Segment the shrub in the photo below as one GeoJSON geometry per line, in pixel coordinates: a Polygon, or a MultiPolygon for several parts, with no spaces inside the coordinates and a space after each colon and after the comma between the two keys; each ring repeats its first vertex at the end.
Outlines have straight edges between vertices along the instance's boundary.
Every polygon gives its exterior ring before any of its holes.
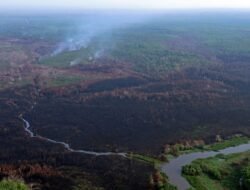
{"type": "Polygon", "coordinates": [[[202,164],[201,166],[202,172],[203,172],[215,179],[220,180],[222,177],[220,170],[218,168],[214,167],[211,165],[202,164]]]}
{"type": "Polygon", "coordinates": [[[202,171],[199,165],[193,164],[189,165],[187,165],[182,167],[182,173],[185,175],[196,176],[201,174],[202,172],[202,171]]]}
{"type": "Polygon", "coordinates": [[[247,166],[247,167],[243,169],[242,173],[243,177],[243,183],[244,185],[247,190],[250,190],[250,165],[247,166]]]}
{"type": "Polygon", "coordinates": [[[28,190],[28,188],[23,182],[10,180],[2,180],[0,183],[0,190],[28,190]]]}

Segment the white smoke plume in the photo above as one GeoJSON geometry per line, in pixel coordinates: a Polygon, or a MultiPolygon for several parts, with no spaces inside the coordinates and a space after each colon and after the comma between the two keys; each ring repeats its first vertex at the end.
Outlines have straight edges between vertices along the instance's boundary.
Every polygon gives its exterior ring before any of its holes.
{"type": "MultiPolygon", "coordinates": [[[[93,41],[95,39],[99,37],[107,38],[112,42],[112,31],[116,30],[120,30],[123,28],[128,27],[134,24],[140,23],[145,21],[152,17],[152,14],[132,13],[114,13],[106,13],[90,14],[83,14],[80,19],[78,18],[74,26],[75,27],[74,31],[69,33],[62,42],[59,43],[56,48],[50,56],[54,56],[65,51],[73,51],[78,50],[82,48],[88,48],[93,41]]],[[[94,59],[102,57],[107,48],[105,44],[101,43],[97,45],[97,50],[94,50],[93,55],[94,59]]]]}

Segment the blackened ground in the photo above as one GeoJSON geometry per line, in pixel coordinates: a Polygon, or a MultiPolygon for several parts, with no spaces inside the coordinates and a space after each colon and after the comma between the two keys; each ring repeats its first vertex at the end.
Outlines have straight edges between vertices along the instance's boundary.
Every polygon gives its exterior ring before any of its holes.
{"type": "MultiPolygon", "coordinates": [[[[159,154],[163,145],[167,143],[174,143],[180,140],[186,140],[200,138],[207,140],[211,140],[218,134],[227,136],[236,133],[243,133],[249,136],[250,93],[249,76],[244,74],[249,69],[248,65],[243,64],[240,69],[235,70],[233,65],[226,67],[220,66],[205,68],[199,68],[187,69],[180,72],[176,72],[174,76],[163,80],[131,88],[127,88],[121,91],[118,90],[111,90],[110,85],[114,85],[114,89],[118,88],[116,83],[108,83],[107,89],[112,92],[95,94],[93,97],[85,101],[76,101],[86,95],[78,94],[63,96],[43,96],[38,102],[36,106],[27,116],[35,132],[46,137],[69,143],[76,149],[80,149],[100,151],[129,151],[155,155],[159,154]]],[[[99,88],[105,91],[105,85],[99,88]]]]}
{"type": "Polygon", "coordinates": [[[62,146],[53,144],[37,139],[28,137],[23,128],[23,122],[17,117],[21,113],[27,111],[31,108],[32,102],[36,100],[35,91],[34,87],[27,87],[23,89],[18,89],[1,92],[0,107],[1,105],[0,120],[0,177],[12,177],[16,170],[19,172],[17,176],[24,179],[28,183],[36,183],[44,190],[67,190],[84,187],[93,190],[101,187],[108,190],[113,189],[146,189],[148,182],[148,178],[153,168],[146,164],[115,156],[105,157],[95,157],[82,154],[72,153],[67,152],[62,146]],[[21,168],[26,168],[20,174],[21,168]],[[51,167],[51,171],[46,169],[51,167]]]}

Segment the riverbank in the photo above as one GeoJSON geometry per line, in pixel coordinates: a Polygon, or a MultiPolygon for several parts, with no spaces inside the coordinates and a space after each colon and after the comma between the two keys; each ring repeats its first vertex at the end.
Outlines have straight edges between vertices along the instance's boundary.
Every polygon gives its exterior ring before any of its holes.
{"type": "MultiPolygon", "coordinates": [[[[163,174],[158,175],[156,171],[156,176],[160,176],[162,182],[160,184],[160,189],[175,189],[175,187],[169,184],[176,185],[179,190],[185,190],[190,187],[189,183],[181,176],[181,171],[183,166],[190,163],[195,160],[201,158],[205,158],[216,155],[219,153],[226,154],[238,152],[242,152],[245,150],[250,150],[250,143],[246,144],[241,144],[244,143],[249,142],[249,138],[242,136],[235,136],[225,141],[221,140],[220,142],[210,145],[199,146],[199,148],[195,147],[188,150],[189,151],[194,151],[188,153],[184,151],[180,153],[184,154],[176,158],[172,158],[169,163],[165,164],[162,160],[158,160],[157,158],[153,158],[137,154],[118,153],[108,152],[95,152],[83,150],[75,150],[70,147],[70,145],[64,142],[60,142],[36,135],[30,130],[30,126],[29,122],[20,115],[20,119],[24,122],[24,128],[31,138],[38,138],[42,140],[56,144],[60,144],[61,145],[70,152],[74,152],[93,155],[98,156],[105,156],[114,155],[126,157],[146,162],[152,164],[157,168],[160,167],[163,174]],[[223,148],[231,146],[234,146],[230,148],[223,148]],[[215,152],[215,150],[219,152],[215,152]]],[[[153,184],[157,184],[159,181],[159,177],[151,177],[153,184]]],[[[192,178],[190,184],[194,183],[192,178]]],[[[190,176],[186,178],[190,180],[190,176]]],[[[151,175],[154,176],[155,174],[151,175]]]]}
{"type": "Polygon", "coordinates": [[[244,183],[242,175],[243,175],[243,169],[250,165],[250,151],[247,152],[227,155],[218,155],[214,157],[203,159],[195,160],[189,165],[194,168],[199,168],[200,172],[196,175],[191,175],[187,173],[184,176],[192,186],[193,189],[202,190],[222,190],[226,189],[235,190],[244,188],[244,183]]]}
{"type": "Polygon", "coordinates": [[[157,157],[151,157],[153,156],[139,154],[133,153],[128,153],[127,156],[132,159],[135,159],[139,161],[145,162],[149,164],[155,165],[157,167],[176,158],[177,157],[186,154],[209,151],[218,151],[226,148],[238,146],[242,144],[246,144],[250,142],[250,138],[245,136],[239,135],[235,135],[228,138],[219,142],[214,143],[200,146],[194,146],[187,149],[183,149],[181,148],[181,144],[179,144],[173,145],[177,152],[177,156],[171,153],[167,154],[162,154],[157,157]]]}
{"type": "Polygon", "coordinates": [[[250,144],[248,140],[248,144],[235,145],[241,142],[246,142],[246,137],[237,137],[227,141],[216,143],[217,144],[210,145],[210,149],[214,149],[217,151],[209,150],[204,150],[200,151],[194,150],[194,152],[181,155],[179,157],[173,158],[167,163],[161,165],[160,167],[162,172],[166,174],[167,175],[169,179],[169,183],[176,185],[179,190],[186,190],[191,187],[189,183],[182,175],[182,167],[186,165],[190,164],[195,160],[203,158],[207,158],[215,156],[219,154],[223,154],[228,155],[228,154],[244,152],[250,150],[250,144]],[[226,148],[218,150],[219,146],[220,147],[228,147],[226,148]],[[235,146],[229,147],[226,146],[233,145],[235,146]]]}
{"type": "Polygon", "coordinates": [[[190,155],[197,154],[199,159],[199,154],[206,157],[206,156],[219,154],[219,152],[224,150],[226,154],[227,153],[231,151],[231,148],[236,149],[238,145],[240,148],[242,144],[244,149],[249,147],[244,147],[250,140],[250,138],[245,136],[239,135],[234,135],[224,140],[221,139],[220,141],[212,144],[206,145],[202,145],[191,147],[188,149],[183,149],[182,145],[178,144],[172,147],[182,147],[180,150],[174,149],[178,151],[178,156],[173,156],[175,155],[169,154],[161,155],[157,157],[147,156],[149,155],[144,155],[129,153],[127,155],[129,158],[137,160],[154,166],[156,171],[152,175],[150,178],[150,184],[154,184],[154,189],[160,189],[164,190],[174,189],[178,188],[173,186],[179,183],[180,178],[185,187],[190,187],[190,185],[181,175],[181,170],[184,165],[180,165],[177,172],[174,174],[180,177],[176,180],[175,182],[171,176],[172,173],[164,170],[164,166],[170,164],[176,160],[183,157],[189,157],[190,155]],[[157,181],[153,176],[162,176],[157,178],[161,180],[157,181]]]}
{"type": "Polygon", "coordinates": [[[35,135],[33,131],[29,128],[31,127],[29,122],[23,118],[22,114],[18,117],[23,121],[24,125],[24,129],[30,137],[31,138],[36,138],[45,141],[55,144],[57,144],[61,145],[67,150],[70,152],[75,153],[79,153],[91,155],[98,156],[120,156],[125,158],[127,157],[127,153],[109,152],[98,152],[86,150],[80,150],[72,149],[70,145],[64,142],[53,140],[39,135],[35,135]]]}
{"type": "Polygon", "coordinates": [[[239,135],[234,135],[225,139],[220,138],[220,140],[214,143],[208,144],[200,144],[186,147],[185,145],[181,144],[176,144],[171,146],[172,150],[171,149],[168,154],[167,152],[164,156],[169,160],[184,154],[188,154],[197,152],[212,151],[218,151],[226,148],[233,147],[243,144],[248,144],[246,143],[250,142],[250,138],[242,135],[237,134],[239,135]]]}

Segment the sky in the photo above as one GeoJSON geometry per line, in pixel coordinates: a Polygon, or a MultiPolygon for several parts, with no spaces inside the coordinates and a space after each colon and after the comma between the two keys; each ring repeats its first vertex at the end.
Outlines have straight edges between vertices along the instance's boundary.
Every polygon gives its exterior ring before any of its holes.
{"type": "Polygon", "coordinates": [[[0,0],[0,9],[4,9],[32,8],[40,9],[47,8],[53,9],[54,8],[58,8],[69,9],[73,8],[82,9],[188,9],[193,8],[191,9],[208,8],[236,8],[234,9],[243,8],[250,8],[250,0],[0,0]]]}

